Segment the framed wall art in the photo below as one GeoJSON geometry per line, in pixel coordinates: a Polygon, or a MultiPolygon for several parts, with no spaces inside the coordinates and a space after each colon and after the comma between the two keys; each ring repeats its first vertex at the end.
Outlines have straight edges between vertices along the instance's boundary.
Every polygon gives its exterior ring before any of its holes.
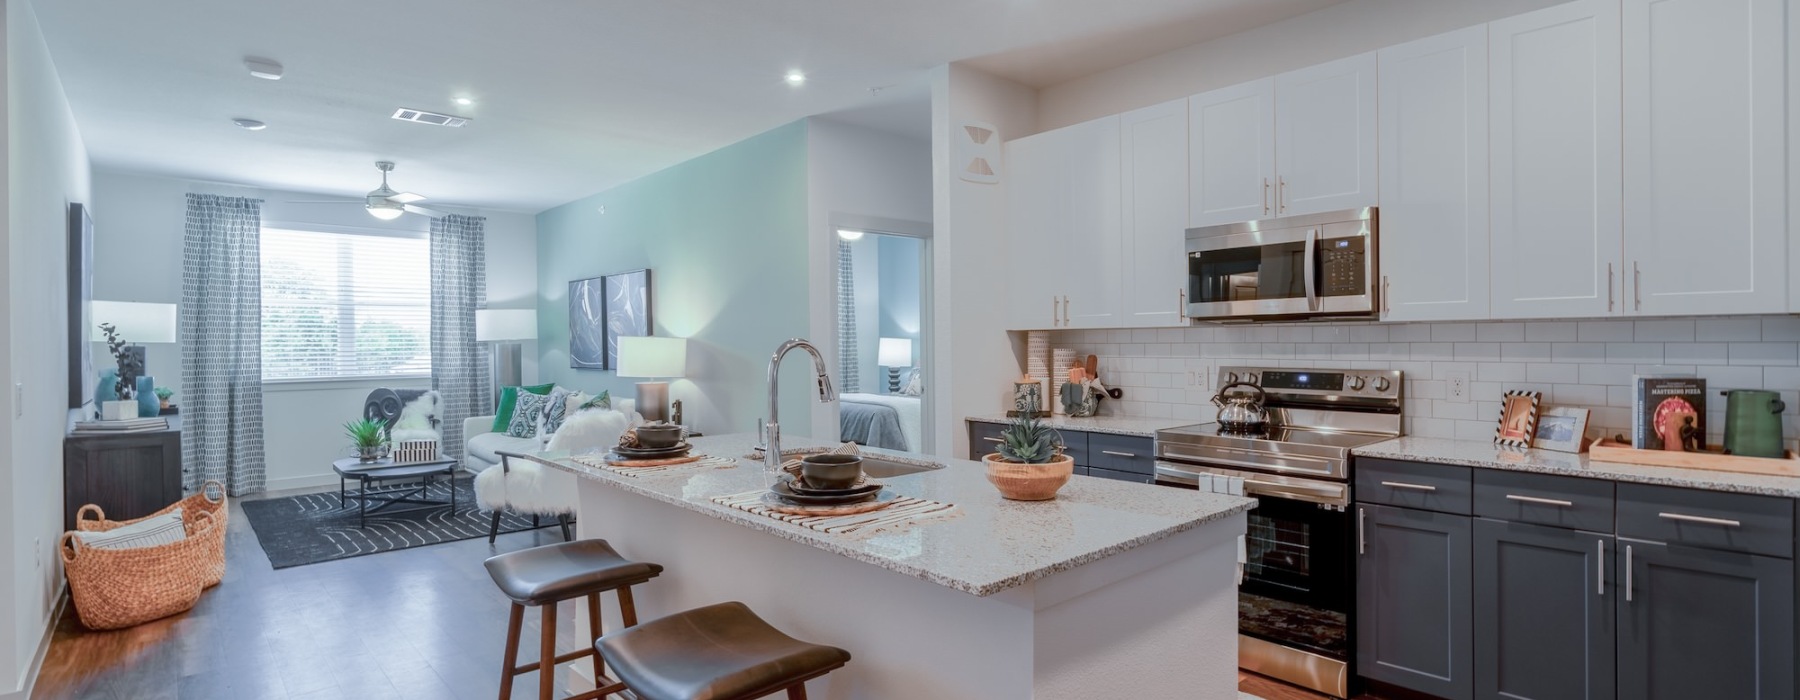
{"type": "Polygon", "coordinates": [[[618,338],[628,336],[650,336],[653,330],[651,272],[648,268],[604,276],[605,301],[605,369],[617,369],[618,338]]]}
{"type": "Polygon", "coordinates": [[[578,369],[610,369],[606,331],[606,308],[605,277],[594,277],[569,282],[568,292],[570,344],[569,349],[570,368],[578,369]]]}

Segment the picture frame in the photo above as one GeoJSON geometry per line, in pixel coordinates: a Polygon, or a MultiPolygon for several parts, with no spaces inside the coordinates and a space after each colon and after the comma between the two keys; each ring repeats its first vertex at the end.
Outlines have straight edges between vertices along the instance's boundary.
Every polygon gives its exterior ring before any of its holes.
{"type": "Polygon", "coordinates": [[[1533,391],[1521,391],[1513,390],[1503,393],[1499,422],[1496,428],[1494,443],[1502,446],[1524,448],[1531,447],[1536,431],[1541,393],[1533,391]]]}
{"type": "Polygon", "coordinates": [[[648,336],[653,334],[652,295],[651,270],[647,268],[608,275],[604,276],[605,306],[605,368],[615,370],[618,366],[618,338],[629,336],[648,336]]]}
{"type": "Polygon", "coordinates": [[[1590,409],[1566,406],[1549,407],[1542,412],[1533,431],[1534,446],[1543,449],[1572,453],[1580,453],[1586,442],[1585,438],[1590,414],[1590,409]]]}
{"type": "Polygon", "coordinates": [[[612,368],[607,351],[605,294],[604,277],[592,277],[568,282],[569,338],[569,360],[571,368],[605,370],[612,368]]]}

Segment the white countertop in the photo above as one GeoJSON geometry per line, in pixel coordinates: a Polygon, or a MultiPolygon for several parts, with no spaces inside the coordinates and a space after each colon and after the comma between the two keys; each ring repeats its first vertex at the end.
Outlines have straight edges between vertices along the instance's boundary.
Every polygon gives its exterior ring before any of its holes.
{"type": "MultiPolygon", "coordinates": [[[[1040,419],[1048,426],[1060,430],[1069,430],[1154,438],[1156,431],[1208,422],[1188,419],[1152,418],[1115,416],[1098,416],[1079,418],[1064,416],[1047,416],[1040,419]]],[[[1001,415],[968,416],[967,421],[1003,424],[1009,423],[1016,419],[1001,415]]]]}
{"type": "MultiPolygon", "coordinates": [[[[1257,504],[1254,499],[1074,475],[1054,501],[1022,502],[1004,500],[986,479],[984,465],[969,460],[948,460],[944,469],[886,479],[885,483],[898,494],[956,504],[962,510],[959,517],[871,535],[830,535],[714,503],[711,498],[765,488],[761,463],[746,458],[757,439],[748,433],[694,438],[698,453],[739,458],[737,468],[630,477],[574,463],[553,452],[536,455],[575,475],[607,485],[978,596],[987,596],[1248,511],[1257,504]]],[[[831,444],[787,437],[783,448],[824,447],[831,444]]],[[[908,462],[905,455],[869,449],[869,453],[908,462]]]]}
{"type": "Polygon", "coordinates": [[[1507,448],[1480,441],[1414,437],[1403,437],[1354,449],[1355,456],[1429,462],[1474,467],[1529,472],[1738,493],[1800,498],[1800,478],[1593,461],[1586,453],[1575,454],[1536,449],[1507,448]]]}

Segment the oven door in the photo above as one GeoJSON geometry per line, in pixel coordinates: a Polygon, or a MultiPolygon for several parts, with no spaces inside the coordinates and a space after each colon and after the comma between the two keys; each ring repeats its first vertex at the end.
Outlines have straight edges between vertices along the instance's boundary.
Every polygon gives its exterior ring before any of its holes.
{"type": "Polygon", "coordinates": [[[1353,600],[1354,573],[1350,558],[1354,533],[1348,506],[1350,493],[1348,484],[1182,463],[1157,462],[1156,479],[1159,484],[1195,488],[1214,475],[1243,478],[1245,495],[1258,498],[1258,506],[1249,512],[1244,550],[1244,575],[1240,590],[1240,634],[1344,662],[1349,660],[1351,642],[1349,622],[1353,600]]]}

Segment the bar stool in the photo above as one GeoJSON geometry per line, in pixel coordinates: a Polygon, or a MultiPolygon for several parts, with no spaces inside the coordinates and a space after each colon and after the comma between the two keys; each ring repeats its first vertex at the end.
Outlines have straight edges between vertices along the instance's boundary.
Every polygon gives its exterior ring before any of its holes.
{"type": "Polygon", "coordinates": [[[630,561],[620,556],[605,540],[589,539],[546,545],[494,556],[485,561],[485,566],[497,585],[512,601],[499,699],[510,700],[514,676],[539,671],[539,699],[552,699],[556,665],[592,655],[597,689],[570,699],[588,700],[625,690],[623,683],[607,684],[602,658],[592,646],[559,656],[555,653],[557,603],[585,596],[588,602],[588,620],[594,637],[601,636],[600,593],[616,591],[625,627],[638,624],[630,586],[647,582],[664,571],[661,565],[630,561]],[[525,606],[542,606],[541,660],[537,665],[516,666],[525,606]]]}
{"type": "Polygon", "coordinates": [[[843,666],[852,658],[844,649],[801,642],[772,627],[741,602],[727,602],[690,610],[606,635],[594,643],[600,654],[611,665],[621,682],[642,700],[749,700],[785,690],[789,700],[806,700],[804,683],[843,666]]]}

